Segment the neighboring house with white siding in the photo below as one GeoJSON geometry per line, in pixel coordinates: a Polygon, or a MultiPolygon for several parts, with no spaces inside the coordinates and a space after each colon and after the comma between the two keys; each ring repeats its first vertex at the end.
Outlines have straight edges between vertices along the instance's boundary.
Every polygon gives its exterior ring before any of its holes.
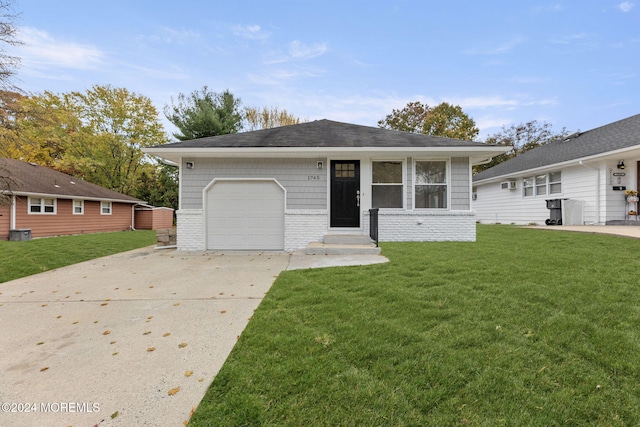
{"type": "Polygon", "coordinates": [[[242,133],[209,137],[148,148],[143,151],[180,165],[180,196],[177,214],[177,244],[179,250],[295,250],[322,239],[327,234],[369,234],[370,208],[379,208],[379,241],[475,241],[476,216],[471,209],[471,166],[504,152],[508,148],[475,142],[349,124],[326,120],[319,121],[242,133]]]}
{"type": "Polygon", "coordinates": [[[611,224],[638,219],[638,202],[627,202],[626,191],[640,189],[640,114],[584,132],[575,134],[529,151],[473,176],[473,208],[481,223],[546,224],[551,217],[551,212],[547,207],[547,200],[562,200],[562,225],[611,224]]]}

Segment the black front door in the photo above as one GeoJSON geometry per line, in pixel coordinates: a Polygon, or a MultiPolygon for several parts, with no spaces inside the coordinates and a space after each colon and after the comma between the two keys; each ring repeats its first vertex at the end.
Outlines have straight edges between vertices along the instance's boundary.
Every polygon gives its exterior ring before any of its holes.
{"type": "Polygon", "coordinates": [[[330,213],[331,217],[330,224],[331,227],[360,227],[360,162],[356,160],[346,161],[342,160],[331,161],[331,206],[330,213]]]}

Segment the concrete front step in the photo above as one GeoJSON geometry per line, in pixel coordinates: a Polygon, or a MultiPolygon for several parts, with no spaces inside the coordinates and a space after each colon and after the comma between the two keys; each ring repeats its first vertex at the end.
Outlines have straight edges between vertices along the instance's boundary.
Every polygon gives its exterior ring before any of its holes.
{"type": "Polygon", "coordinates": [[[381,253],[381,249],[372,243],[366,244],[329,244],[317,242],[313,242],[308,244],[304,251],[305,255],[378,255],[381,253]]]}
{"type": "Polygon", "coordinates": [[[333,245],[368,245],[372,243],[371,239],[368,235],[358,234],[328,234],[323,237],[323,243],[333,245]]]}

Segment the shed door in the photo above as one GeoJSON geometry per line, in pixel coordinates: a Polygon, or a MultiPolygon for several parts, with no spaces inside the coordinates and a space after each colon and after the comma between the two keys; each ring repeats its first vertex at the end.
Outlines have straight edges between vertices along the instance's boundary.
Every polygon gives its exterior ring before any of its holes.
{"type": "Polygon", "coordinates": [[[207,249],[222,250],[284,250],[284,191],[275,181],[248,181],[219,181],[214,183],[207,192],[207,249]]]}

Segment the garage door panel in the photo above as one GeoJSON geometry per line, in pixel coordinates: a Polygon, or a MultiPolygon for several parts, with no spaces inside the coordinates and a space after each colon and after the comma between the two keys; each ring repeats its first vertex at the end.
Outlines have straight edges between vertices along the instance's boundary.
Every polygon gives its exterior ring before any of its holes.
{"type": "Polygon", "coordinates": [[[282,250],[284,246],[284,190],[273,181],[222,181],[214,183],[207,193],[207,249],[262,250],[282,250]]]}

